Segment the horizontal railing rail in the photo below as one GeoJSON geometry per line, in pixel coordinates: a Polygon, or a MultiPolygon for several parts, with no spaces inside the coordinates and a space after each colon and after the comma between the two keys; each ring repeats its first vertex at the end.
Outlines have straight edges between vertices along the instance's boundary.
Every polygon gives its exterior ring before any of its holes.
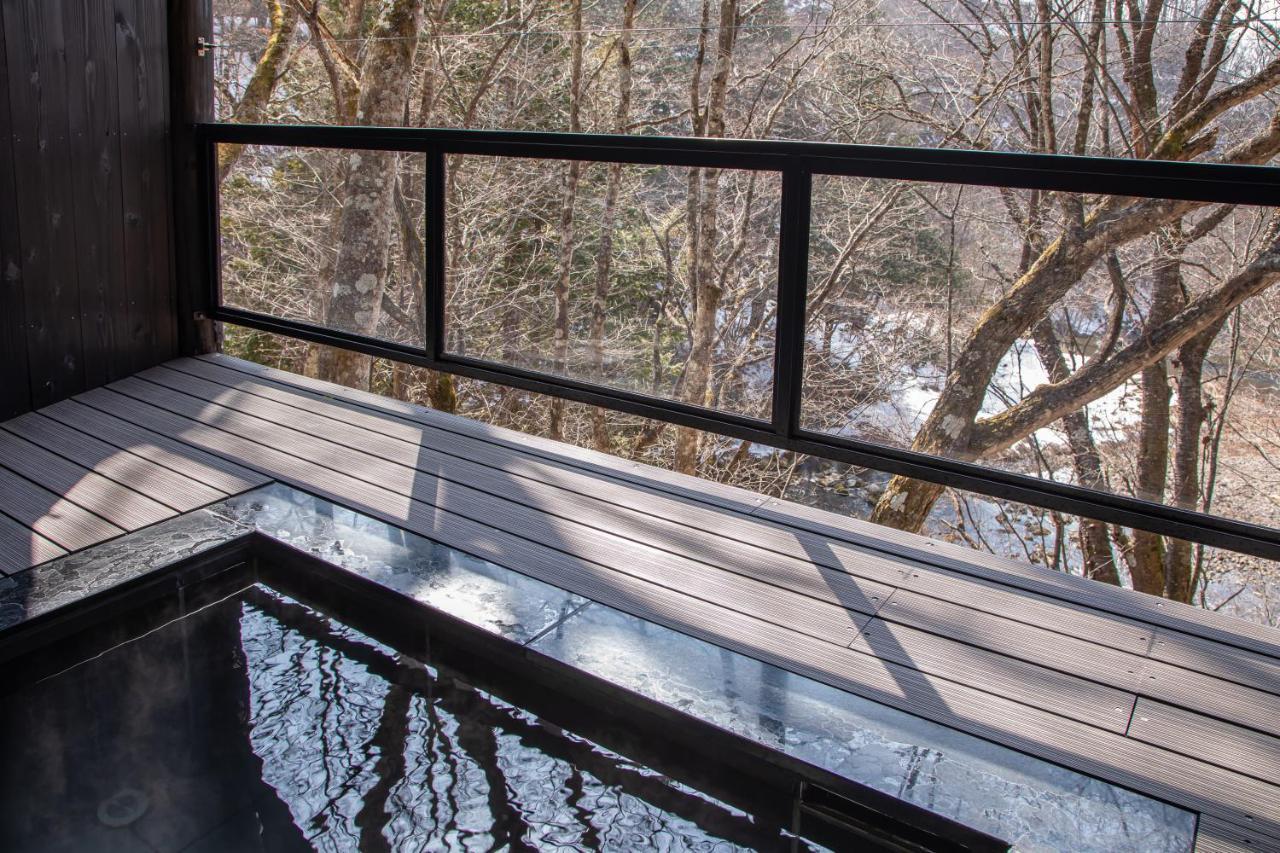
{"type": "Polygon", "coordinates": [[[500,131],[296,125],[244,125],[216,123],[196,126],[205,199],[209,294],[207,313],[212,319],[716,433],[790,451],[843,462],[1279,561],[1280,530],[1214,515],[901,448],[804,429],[800,422],[812,176],[831,175],[1249,205],[1280,205],[1280,168],[1039,154],[801,142],[500,131]],[[772,171],[782,175],[776,326],[771,418],[754,418],[447,352],[445,345],[445,158],[450,154],[772,171]],[[221,293],[215,146],[220,142],[264,146],[410,151],[426,156],[424,346],[412,346],[223,305],[221,293]]]}

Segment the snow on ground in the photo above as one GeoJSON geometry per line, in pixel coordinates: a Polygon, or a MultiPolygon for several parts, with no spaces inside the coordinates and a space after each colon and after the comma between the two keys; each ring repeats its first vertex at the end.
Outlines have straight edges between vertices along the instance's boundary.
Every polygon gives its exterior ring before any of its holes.
{"type": "MultiPolygon", "coordinates": [[[[836,431],[838,435],[886,441],[901,445],[908,445],[935,405],[945,380],[942,369],[932,364],[916,367],[905,366],[890,375],[880,377],[879,399],[869,401],[848,411],[845,424],[836,431]]],[[[1020,339],[1001,360],[983,404],[982,416],[999,414],[1050,380],[1030,341],[1020,339]]],[[[1090,419],[1099,443],[1119,440],[1140,420],[1139,403],[1135,382],[1126,382],[1087,406],[1090,419]]],[[[1037,430],[1035,437],[1043,447],[1065,446],[1066,437],[1053,426],[1037,430]]],[[[856,354],[845,353],[851,366],[856,364],[856,354]]],[[[846,341],[842,345],[850,348],[856,344],[846,341]]]]}

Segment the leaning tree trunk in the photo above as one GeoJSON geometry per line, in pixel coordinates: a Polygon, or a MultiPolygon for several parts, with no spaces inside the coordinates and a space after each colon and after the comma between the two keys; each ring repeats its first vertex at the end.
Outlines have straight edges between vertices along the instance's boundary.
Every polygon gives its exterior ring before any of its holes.
{"type": "MultiPolygon", "coordinates": [[[[982,316],[958,354],[935,406],[920,428],[911,448],[917,451],[969,462],[976,456],[970,447],[971,433],[988,388],[1002,358],[1019,336],[1046,315],[1054,303],[1078,281],[1103,251],[1103,246],[1089,240],[1088,230],[1083,233],[1065,233],[1047,247],[1007,295],[982,316]]],[[[873,522],[916,532],[921,528],[943,489],[941,485],[895,475],[874,509],[873,522]]]]}
{"type": "MultiPolygon", "coordinates": [[[[297,26],[298,16],[296,8],[287,0],[271,0],[270,5],[271,28],[267,43],[241,98],[234,110],[234,121],[240,123],[262,123],[266,117],[267,108],[289,55],[292,38],[297,26]]],[[[219,143],[217,151],[217,183],[222,183],[242,154],[245,145],[233,143],[219,143]]]]}
{"type": "MultiPolygon", "coordinates": [[[[326,325],[370,336],[377,334],[387,274],[389,245],[392,234],[393,195],[398,159],[396,152],[362,151],[351,154],[338,232],[338,255],[329,289],[326,325]]],[[[370,126],[395,125],[403,119],[423,0],[390,0],[373,31],[361,72],[361,87],[357,110],[357,123],[370,126]]],[[[328,349],[321,353],[318,367],[321,378],[366,390],[370,382],[371,358],[348,350],[328,349]]]]}
{"type": "MultiPolygon", "coordinates": [[[[695,249],[694,301],[695,305],[691,346],[684,377],[683,388],[685,401],[696,406],[708,406],[716,333],[716,320],[723,294],[715,274],[715,255],[721,169],[702,169],[697,212],[697,243],[695,249]]],[[[737,28],[737,0],[721,0],[715,61],[709,86],[705,120],[705,136],[715,138],[724,137],[728,81],[732,69],[737,28]]],[[[692,428],[681,427],[676,430],[675,469],[683,473],[695,473],[698,460],[700,433],[692,428]]]]}

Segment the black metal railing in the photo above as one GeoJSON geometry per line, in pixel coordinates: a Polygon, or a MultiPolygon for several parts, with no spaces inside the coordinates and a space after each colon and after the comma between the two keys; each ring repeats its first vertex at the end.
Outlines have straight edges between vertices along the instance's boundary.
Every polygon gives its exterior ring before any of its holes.
{"type": "Polygon", "coordinates": [[[208,314],[213,319],[730,436],[800,453],[857,465],[1280,561],[1280,530],[1240,521],[886,445],[803,429],[800,421],[812,181],[814,175],[845,176],[1250,205],[1280,205],[1280,168],[978,151],[797,142],[498,131],[330,126],[216,124],[198,124],[209,270],[208,314]],[[445,157],[452,154],[779,172],[782,179],[772,411],[768,421],[447,352],[445,345],[445,157]],[[215,147],[217,143],[410,152],[426,155],[424,346],[411,346],[227,306],[221,296],[215,147]]]}

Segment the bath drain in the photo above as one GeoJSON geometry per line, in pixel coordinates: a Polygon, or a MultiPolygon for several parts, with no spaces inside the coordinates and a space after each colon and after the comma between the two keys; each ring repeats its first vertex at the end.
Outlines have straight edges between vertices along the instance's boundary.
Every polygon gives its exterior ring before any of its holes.
{"type": "Polygon", "coordinates": [[[124,827],[138,820],[149,808],[149,798],[143,791],[124,787],[99,803],[96,815],[102,824],[114,828],[124,827]]]}

